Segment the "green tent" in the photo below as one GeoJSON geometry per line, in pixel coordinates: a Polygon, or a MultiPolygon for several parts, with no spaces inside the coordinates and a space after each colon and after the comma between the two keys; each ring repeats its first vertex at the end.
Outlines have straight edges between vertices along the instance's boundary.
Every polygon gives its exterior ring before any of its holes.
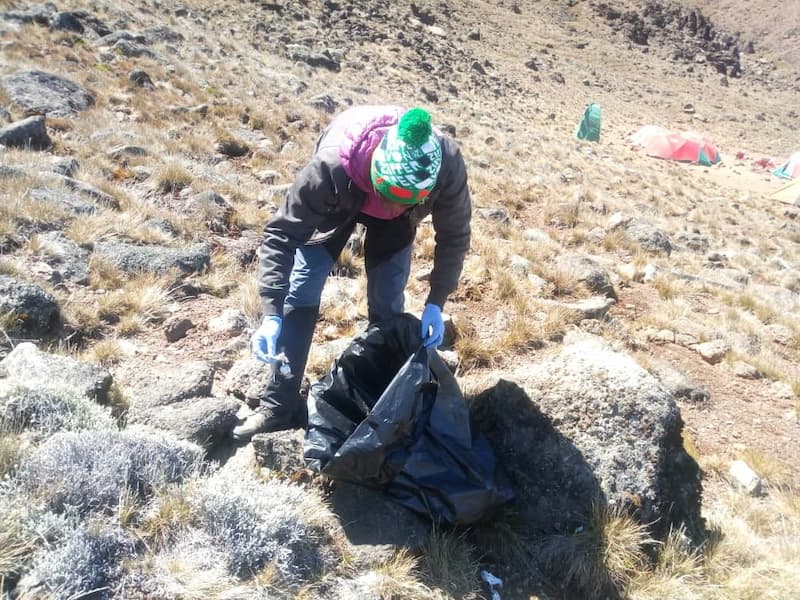
{"type": "Polygon", "coordinates": [[[586,140],[594,142],[598,142],[600,137],[601,123],[601,110],[599,105],[592,103],[587,107],[579,124],[574,135],[579,139],[586,140]]]}

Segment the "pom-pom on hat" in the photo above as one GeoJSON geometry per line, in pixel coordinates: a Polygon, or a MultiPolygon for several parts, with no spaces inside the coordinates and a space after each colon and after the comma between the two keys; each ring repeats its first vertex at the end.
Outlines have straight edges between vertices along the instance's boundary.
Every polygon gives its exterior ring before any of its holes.
{"type": "Polygon", "coordinates": [[[372,155],[370,176],[375,190],[383,197],[395,202],[411,205],[423,202],[434,186],[441,166],[442,154],[440,142],[432,130],[430,113],[420,108],[413,108],[403,114],[397,124],[389,129],[372,155]]]}

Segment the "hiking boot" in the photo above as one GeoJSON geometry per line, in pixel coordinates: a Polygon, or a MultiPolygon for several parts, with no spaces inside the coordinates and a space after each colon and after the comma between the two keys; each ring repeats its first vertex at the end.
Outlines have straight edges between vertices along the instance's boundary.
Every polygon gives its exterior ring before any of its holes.
{"type": "Polygon", "coordinates": [[[253,414],[245,418],[244,422],[236,426],[232,431],[232,438],[238,441],[249,441],[253,435],[261,433],[268,433],[305,427],[304,423],[300,424],[294,414],[289,415],[278,413],[266,407],[259,407],[253,414]]]}

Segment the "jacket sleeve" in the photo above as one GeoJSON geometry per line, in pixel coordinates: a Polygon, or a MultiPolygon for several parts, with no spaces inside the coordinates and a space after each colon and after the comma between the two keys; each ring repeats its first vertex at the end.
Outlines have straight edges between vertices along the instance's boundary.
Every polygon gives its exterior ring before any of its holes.
{"type": "Polygon", "coordinates": [[[318,153],[297,176],[274,216],[264,227],[264,235],[260,248],[258,287],[264,315],[282,315],[284,302],[289,290],[289,280],[296,250],[308,241],[324,218],[336,209],[336,193],[329,164],[318,153]]]}
{"type": "Polygon", "coordinates": [[[444,141],[450,155],[445,172],[440,174],[443,178],[441,191],[432,208],[432,218],[435,235],[434,265],[430,278],[430,292],[426,302],[443,307],[449,294],[457,287],[466,254],[470,245],[471,225],[471,200],[467,182],[466,166],[457,144],[446,137],[444,141]]]}

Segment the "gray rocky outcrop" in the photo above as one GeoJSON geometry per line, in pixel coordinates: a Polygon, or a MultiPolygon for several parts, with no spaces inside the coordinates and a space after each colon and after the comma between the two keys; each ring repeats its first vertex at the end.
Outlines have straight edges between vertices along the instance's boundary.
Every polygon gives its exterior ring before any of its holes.
{"type": "Polygon", "coordinates": [[[223,388],[224,392],[247,403],[251,406],[257,406],[259,402],[258,398],[266,387],[271,377],[271,371],[270,366],[250,357],[235,362],[223,380],[223,388]]]}
{"type": "Polygon", "coordinates": [[[97,211],[97,205],[87,201],[78,193],[47,187],[33,187],[27,191],[28,198],[60,208],[66,212],[76,215],[87,214],[92,214],[97,211]]]}
{"type": "Polygon", "coordinates": [[[341,481],[336,481],[330,499],[331,510],[340,522],[355,559],[359,563],[366,565],[373,565],[389,559],[401,548],[417,549],[424,545],[430,535],[431,527],[429,522],[375,490],[341,481]]]}
{"type": "MultiPolygon", "coordinates": [[[[44,337],[52,334],[58,325],[60,318],[60,313],[57,301],[53,296],[38,286],[27,282],[21,281],[6,275],[0,275],[0,330],[13,337],[44,337]]],[[[4,337],[0,335],[0,343],[5,342],[4,337]]]]}
{"type": "Polygon", "coordinates": [[[701,484],[698,466],[682,447],[682,419],[672,394],[628,356],[614,351],[598,337],[568,336],[565,348],[552,359],[516,370],[513,375],[475,397],[471,403],[474,413],[488,435],[517,490],[516,508],[530,535],[569,533],[587,525],[587,517],[597,504],[626,509],[659,536],[665,535],[671,525],[685,524],[690,537],[698,541],[705,529],[700,513],[701,484]]]}
{"type": "Polygon", "coordinates": [[[28,118],[12,123],[4,127],[0,128],[0,145],[17,148],[25,148],[33,150],[46,150],[52,146],[52,141],[47,132],[45,125],[45,118],[42,116],[33,116],[28,118]]]}
{"type": "Polygon", "coordinates": [[[190,398],[159,407],[154,410],[139,410],[129,413],[129,423],[133,425],[143,425],[170,433],[179,439],[193,442],[205,448],[212,448],[228,438],[231,430],[236,424],[239,404],[236,400],[229,398],[203,397],[199,398],[190,398]]]}
{"type": "Polygon", "coordinates": [[[687,375],[674,367],[665,361],[659,360],[654,360],[650,366],[650,372],[672,393],[675,398],[688,400],[694,402],[705,401],[709,399],[709,392],[702,386],[696,383],[687,375]]]}
{"type": "Polygon", "coordinates": [[[272,471],[277,472],[286,477],[293,478],[302,474],[306,470],[303,454],[303,448],[305,433],[301,429],[262,434],[256,434],[251,440],[254,450],[257,464],[272,471]]]}
{"type": "Polygon", "coordinates": [[[653,253],[663,253],[669,256],[672,251],[672,245],[667,235],[659,229],[646,221],[639,219],[632,219],[625,227],[625,232],[628,238],[644,250],[653,253]]]}
{"type": "Polygon", "coordinates": [[[67,280],[80,285],[87,285],[89,281],[89,252],[67,237],[60,230],[39,234],[38,239],[39,246],[36,252],[39,258],[53,269],[55,273],[55,278],[59,281],[67,280]]]}
{"type": "Polygon", "coordinates": [[[150,245],[142,246],[120,242],[97,242],[94,247],[95,254],[111,263],[124,273],[133,274],[147,272],[161,274],[173,269],[185,274],[197,273],[209,267],[210,263],[210,247],[206,244],[196,244],[187,248],[180,248],[150,245]]]}
{"type": "Polygon", "coordinates": [[[94,201],[108,208],[116,210],[120,208],[119,201],[111,195],[104,192],[91,184],[54,172],[44,172],[39,174],[47,181],[62,185],[66,188],[94,201]]]}
{"type": "Polygon", "coordinates": [[[585,256],[569,255],[563,255],[558,258],[557,266],[571,274],[578,281],[584,284],[591,292],[605,296],[616,300],[617,296],[610,278],[608,271],[601,266],[597,261],[585,256]]]}
{"type": "Polygon", "coordinates": [[[83,87],[71,80],[61,76],[37,70],[31,70],[8,75],[0,79],[0,84],[10,99],[24,110],[43,114],[55,117],[70,117],[92,106],[95,100],[94,95],[83,87]]]}
{"type": "Polygon", "coordinates": [[[32,343],[26,342],[18,345],[0,364],[0,374],[16,379],[21,383],[35,389],[62,391],[68,391],[78,396],[90,399],[103,404],[108,404],[110,400],[109,393],[113,382],[111,374],[105,369],[99,366],[77,360],[67,356],[52,354],[41,351],[32,343]]]}
{"type": "Polygon", "coordinates": [[[204,191],[190,198],[186,203],[184,208],[187,215],[194,218],[202,221],[210,231],[217,233],[224,233],[230,228],[231,222],[234,212],[233,206],[221,195],[213,191],[204,191]]]}
{"type": "Polygon", "coordinates": [[[197,361],[183,363],[176,367],[163,367],[159,370],[137,371],[128,375],[122,374],[123,378],[128,380],[129,394],[132,412],[143,411],[176,403],[190,398],[210,396],[214,379],[215,369],[210,363],[197,361]]]}

